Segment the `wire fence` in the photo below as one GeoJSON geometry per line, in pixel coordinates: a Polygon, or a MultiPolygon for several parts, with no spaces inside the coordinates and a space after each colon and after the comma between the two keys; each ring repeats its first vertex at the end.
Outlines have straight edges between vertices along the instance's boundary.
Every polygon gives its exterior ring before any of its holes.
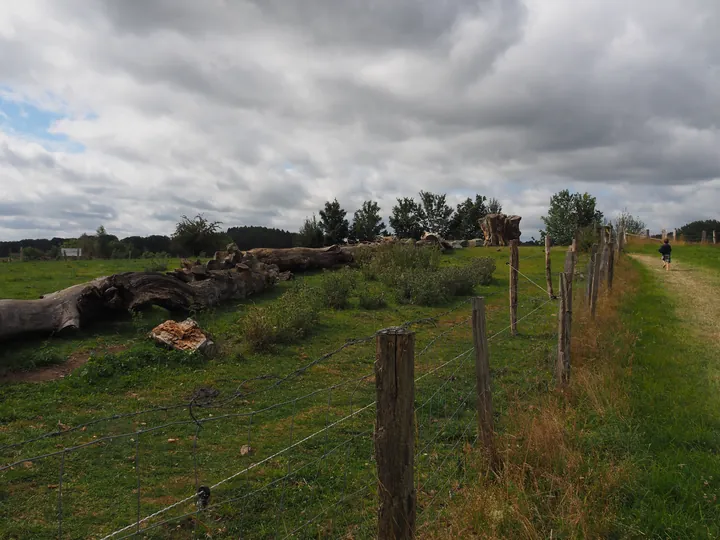
{"type": "MultiPolygon", "coordinates": [[[[7,487],[6,496],[26,490],[33,491],[32,502],[42,508],[43,521],[26,525],[33,537],[81,538],[189,538],[210,537],[261,538],[373,537],[377,526],[378,485],[373,436],[376,412],[375,362],[377,333],[352,339],[283,376],[267,374],[244,379],[226,397],[209,388],[198,389],[188,401],[95,418],[0,446],[0,476],[7,487]],[[342,351],[353,353],[353,369],[332,363],[342,351]],[[323,366],[323,377],[306,377],[323,366]]],[[[397,327],[417,330],[423,344],[415,355],[415,467],[418,525],[432,521],[433,512],[470,480],[469,458],[478,443],[474,349],[469,298],[440,315],[402,322],[397,327]]],[[[527,343],[508,336],[507,307],[491,311],[491,344],[506,342],[509,352],[523,346],[525,356],[540,352],[538,367],[549,389],[553,348],[557,339],[554,320],[541,317],[555,314],[553,298],[539,283],[540,277],[521,273],[525,286],[521,292],[522,313],[516,323],[541,318],[532,342],[540,344],[528,352],[527,343]]],[[[494,381],[517,380],[512,362],[494,370],[494,381]]],[[[498,415],[504,410],[502,391],[494,389],[499,398],[498,415]]]]}

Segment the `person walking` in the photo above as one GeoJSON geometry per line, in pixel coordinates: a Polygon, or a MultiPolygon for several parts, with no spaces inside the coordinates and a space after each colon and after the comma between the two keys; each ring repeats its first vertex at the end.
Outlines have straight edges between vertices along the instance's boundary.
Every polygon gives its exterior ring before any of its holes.
{"type": "Polygon", "coordinates": [[[660,254],[661,252],[664,267],[666,271],[670,271],[671,259],[671,254],[672,248],[669,242],[669,238],[665,238],[662,245],[659,249],[660,254]]]}

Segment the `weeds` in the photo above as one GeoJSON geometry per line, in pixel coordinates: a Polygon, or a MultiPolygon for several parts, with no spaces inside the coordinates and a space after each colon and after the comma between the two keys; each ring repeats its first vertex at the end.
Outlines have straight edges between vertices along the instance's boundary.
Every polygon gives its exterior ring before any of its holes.
{"type": "Polygon", "coordinates": [[[356,285],[356,274],[352,270],[346,269],[335,271],[324,271],[319,289],[322,300],[324,306],[334,309],[344,309],[348,307],[350,297],[356,285]]]}

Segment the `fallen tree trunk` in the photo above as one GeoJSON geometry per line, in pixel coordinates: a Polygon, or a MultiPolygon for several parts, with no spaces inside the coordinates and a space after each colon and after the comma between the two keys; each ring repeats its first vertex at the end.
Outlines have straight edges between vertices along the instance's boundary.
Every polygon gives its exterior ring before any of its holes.
{"type": "Polygon", "coordinates": [[[0,341],[27,334],[56,334],[64,330],[84,328],[94,321],[111,318],[157,305],[172,311],[186,313],[212,307],[230,299],[242,299],[271,287],[278,281],[278,268],[255,261],[252,265],[242,264],[231,270],[207,271],[200,280],[193,277],[182,279],[174,275],[150,272],[128,272],[101,278],[46,295],[36,300],[0,300],[0,341]]]}
{"type": "Polygon", "coordinates": [[[306,248],[302,247],[290,248],[258,248],[246,252],[265,264],[275,265],[279,267],[280,271],[301,271],[330,268],[349,263],[353,261],[352,253],[348,250],[335,245],[325,248],[306,248]]]}

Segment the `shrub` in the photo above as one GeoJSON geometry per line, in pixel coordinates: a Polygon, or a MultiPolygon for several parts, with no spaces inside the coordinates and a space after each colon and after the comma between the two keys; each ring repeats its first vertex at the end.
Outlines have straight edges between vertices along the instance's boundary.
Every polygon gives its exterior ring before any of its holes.
{"type": "Polygon", "coordinates": [[[493,280],[493,275],[496,269],[496,262],[494,259],[487,257],[474,259],[473,260],[470,266],[472,272],[475,280],[475,284],[478,285],[486,286],[491,284],[493,280]]]}
{"type": "Polygon", "coordinates": [[[319,286],[323,305],[335,309],[343,309],[348,306],[350,296],[356,285],[356,275],[352,270],[346,269],[336,271],[325,271],[319,286]]]}
{"type": "Polygon", "coordinates": [[[489,285],[492,281],[492,277],[496,267],[495,261],[490,258],[479,258],[473,260],[469,265],[457,267],[449,267],[441,269],[438,273],[438,279],[446,288],[451,295],[456,296],[471,296],[474,292],[475,286],[480,285],[489,285]]]}
{"type": "Polygon", "coordinates": [[[425,270],[406,274],[403,279],[399,281],[395,288],[396,299],[400,303],[411,304],[425,306],[435,306],[447,303],[451,295],[451,291],[449,290],[445,281],[439,278],[439,272],[434,272],[425,270]]]}
{"type": "Polygon", "coordinates": [[[378,279],[391,286],[395,284],[397,276],[405,271],[426,270],[438,269],[440,257],[440,250],[435,246],[416,247],[415,245],[395,243],[382,245],[372,248],[361,248],[356,252],[355,260],[359,265],[366,280],[378,279]]]}
{"type": "Polygon", "coordinates": [[[283,343],[291,343],[306,336],[319,321],[319,309],[310,289],[302,285],[298,285],[285,293],[274,302],[266,306],[251,306],[241,322],[241,331],[245,340],[254,351],[268,351],[274,344],[283,343]]]}
{"type": "Polygon", "coordinates": [[[387,304],[384,293],[365,289],[359,296],[359,305],[361,309],[372,310],[381,309],[387,306],[387,304]]]}
{"type": "Polygon", "coordinates": [[[145,272],[163,272],[167,270],[168,263],[168,259],[165,257],[154,257],[149,260],[145,267],[145,272]]]}
{"type": "Polygon", "coordinates": [[[39,260],[43,259],[45,255],[43,251],[33,247],[25,247],[22,251],[22,257],[23,261],[30,261],[39,260]]]}

